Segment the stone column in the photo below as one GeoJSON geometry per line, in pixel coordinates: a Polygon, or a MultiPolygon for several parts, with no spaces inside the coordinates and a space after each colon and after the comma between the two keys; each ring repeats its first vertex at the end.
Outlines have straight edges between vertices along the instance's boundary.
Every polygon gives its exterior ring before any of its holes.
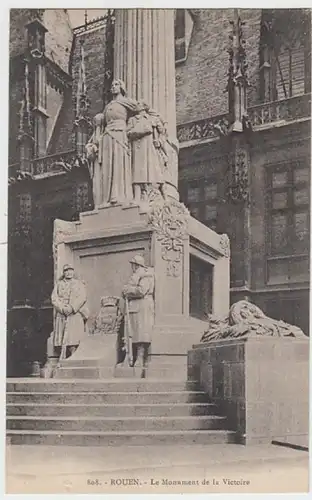
{"type": "MultiPolygon", "coordinates": [[[[170,141],[177,147],[176,128],[175,64],[174,43],[174,9],[116,9],[114,56],[114,78],[121,78],[125,83],[129,97],[139,100],[143,100],[159,113],[167,123],[167,128],[170,141]]],[[[177,199],[178,195],[177,189],[178,173],[177,151],[175,151],[170,159],[170,163],[167,178],[167,191],[169,195],[177,199]]]]}

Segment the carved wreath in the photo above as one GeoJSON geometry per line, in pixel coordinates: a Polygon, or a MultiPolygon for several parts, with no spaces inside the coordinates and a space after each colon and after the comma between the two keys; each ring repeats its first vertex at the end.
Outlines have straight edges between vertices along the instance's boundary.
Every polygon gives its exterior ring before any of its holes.
{"type": "Polygon", "coordinates": [[[170,250],[179,251],[187,232],[189,213],[184,205],[174,200],[170,200],[162,203],[154,203],[149,214],[149,224],[156,230],[158,239],[162,241],[163,246],[170,250]]]}
{"type": "Polygon", "coordinates": [[[175,200],[157,201],[152,204],[149,214],[149,223],[157,233],[157,238],[161,243],[162,258],[167,262],[167,275],[177,276],[179,273],[179,267],[182,255],[183,247],[183,241],[187,234],[187,229],[189,216],[189,212],[184,205],[175,200]]]}

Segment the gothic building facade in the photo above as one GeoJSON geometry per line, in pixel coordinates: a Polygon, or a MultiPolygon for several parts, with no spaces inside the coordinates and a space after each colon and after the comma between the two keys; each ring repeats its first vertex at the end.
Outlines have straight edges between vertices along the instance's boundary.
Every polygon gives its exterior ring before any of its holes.
{"type": "MultiPolygon", "coordinates": [[[[303,9],[279,10],[241,9],[237,12],[230,9],[181,9],[176,11],[175,40],[177,132],[179,143],[179,190],[181,199],[194,217],[219,233],[227,233],[231,241],[231,302],[245,297],[260,306],[269,316],[299,325],[308,335],[309,317],[310,108],[311,70],[310,11],[303,9]]],[[[78,220],[79,213],[93,208],[92,192],[83,148],[91,133],[91,118],[103,108],[109,97],[114,46],[114,12],[109,10],[104,16],[72,29],[67,10],[13,9],[11,13],[10,28],[9,160],[8,321],[8,374],[27,375],[32,361],[44,362],[46,340],[52,330],[53,318],[50,296],[53,283],[53,219],[78,220]]],[[[210,314],[212,273],[194,258],[190,264],[190,314],[200,317],[210,314]]]]}

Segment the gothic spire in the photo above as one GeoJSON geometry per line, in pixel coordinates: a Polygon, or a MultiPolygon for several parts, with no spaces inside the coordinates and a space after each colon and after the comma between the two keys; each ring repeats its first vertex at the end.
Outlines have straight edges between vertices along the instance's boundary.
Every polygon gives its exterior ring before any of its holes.
{"type": "Polygon", "coordinates": [[[227,88],[229,100],[229,110],[231,127],[231,131],[242,132],[247,124],[247,89],[250,85],[248,78],[247,70],[248,66],[245,45],[245,41],[243,37],[243,29],[244,23],[239,16],[238,9],[234,9],[234,20],[229,22],[232,26],[232,32],[230,36],[229,61],[228,83],[227,88]]]}
{"type": "Polygon", "coordinates": [[[79,41],[80,45],[80,59],[79,68],[77,89],[76,98],[76,121],[86,117],[89,106],[89,101],[87,97],[86,75],[85,64],[84,41],[82,36],[79,41]]]}
{"type": "Polygon", "coordinates": [[[76,97],[76,101],[75,120],[74,124],[75,130],[75,141],[78,152],[82,155],[84,154],[84,148],[88,138],[92,125],[89,115],[89,109],[90,103],[87,96],[86,73],[85,62],[84,41],[82,36],[79,41],[80,45],[80,57],[78,77],[76,97]]]}

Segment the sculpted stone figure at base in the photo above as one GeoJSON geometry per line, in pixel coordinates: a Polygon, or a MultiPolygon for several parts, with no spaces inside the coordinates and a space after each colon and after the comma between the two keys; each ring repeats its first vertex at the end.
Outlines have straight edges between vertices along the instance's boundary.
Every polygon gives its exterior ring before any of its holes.
{"type": "Polygon", "coordinates": [[[134,366],[140,356],[142,359],[142,372],[141,376],[144,378],[146,374],[149,352],[152,339],[152,333],[154,325],[154,272],[152,268],[148,268],[145,264],[144,259],[141,255],[137,255],[130,261],[133,273],[128,282],[124,287],[122,291],[122,295],[125,300],[125,309],[124,313],[126,345],[130,365],[134,366]]]}
{"type": "Polygon", "coordinates": [[[132,189],[131,158],[126,129],[128,120],[131,116],[137,112],[137,105],[136,101],[127,98],[124,83],[120,80],[114,80],[112,84],[111,91],[113,98],[111,102],[106,106],[103,112],[95,116],[94,121],[94,132],[89,142],[86,146],[86,150],[93,187],[94,206],[97,207],[101,205],[132,202],[133,196],[132,189]]]}
{"type": "Polygon", "coordinates": [[[52,293],[51,299],[55,314],[55,318],[53,336],[53,346],[60,351],[60,357],[65,359],[68,354],[72,354],[86,335],[86,324],[89,314],[87,303],[86,289],[84,284],[81,280],[74,278],[74,270],[72,266],[68,265],[64,265],[63,270],[63,275],[56,284],[52,293]]]}
{"type": "Polygon", "coordinates": [[[111,296],[105,296],[101,297],[100,304],[100,308],[99,312],[96,316],[89,330],[91,334],[98,335],[117,334],[119,329],[122,318],[122,315],[119,306],[119,297],[111,296]]]}
{"type": "Polygon", "coordinates": [[[280,320],[276,320],[265,315],[259,307],[245,300],[241,300],[231,306],[230,310],[228,315],[222,318],[218,318],[211,315],[209,317],[209,327],[204,333],[200,342],[206,342],[228,338],[259,336],[298,337],[306,337],[304,333],[299,327],[288,324],[280,320]]]}

